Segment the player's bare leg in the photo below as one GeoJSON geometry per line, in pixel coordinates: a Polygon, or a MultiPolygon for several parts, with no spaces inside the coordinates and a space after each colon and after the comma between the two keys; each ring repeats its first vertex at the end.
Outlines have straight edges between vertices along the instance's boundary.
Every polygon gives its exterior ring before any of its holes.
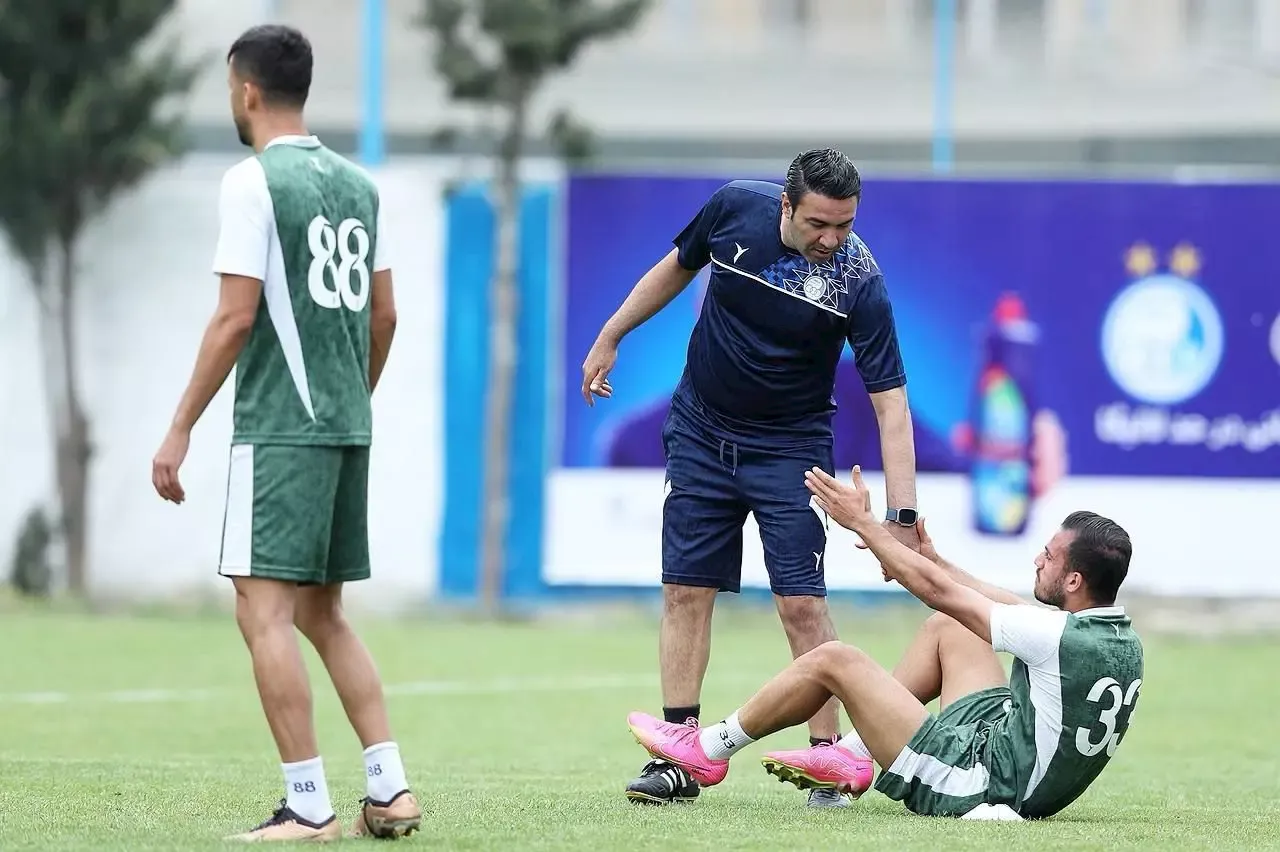
{"type": "Polygon", "coordinates": [[[940,708],[944,708],[960,697],[988,688],[1007,685],[1007,676],[991,645],[946,614],[936,613],[927,619],[893,671],[893,676],[924,704],[940,698],[940,708]]]}
{"type": "Polygon", "coordinates": [[[864,652],[851,645],[831,641],[811,651],[773,679],[744,705],[737,715],[744,732],[754,740],[803,722],[834,696],[840,701],[875,760],[883,766],[891,765],[927,717],[927,709],[910,691],[864,652]]]}
{"type": "Polygon", "coordinates": [[[294,625],[297,585],[266,578],[237,577],[233,580],[236,592],[236,619],[250,654],[261,704],[281,758],[286,781],[286,805],[261,826],[235,839],[250,840],[331,839],[342,835],[334,814],[314,733],[311,690],[294,625]]]}
{"type": "Polygon", "coordinates": [[[312,718],[312,697],[304,662],[293,626],[297,587],[289,583],[264,578],[238,577],[233,580],[236,592],[236,619],[252,659],[254,675],[265,715],[283,762],[290,763],[315,758],[318,753],[312,718]]]}
{"type": "MultiPolygon", "coordinates": [[[[858,648],[831,641],[801,657],[768,683],[725,722],[699,731],[665,723],[639,712],[631,714],[627,720],[638,740],[654,755],[678,764],[702,784],[713,785],[724,779],[730,757],[747,744],[781,730],[801,724],[818,712],[833,696],[840,700],[877,763],[889,767],[929,715],[924,705],[902,684],[858,648]]],[[[841,792],[857,795],[871,785],[870,761],[864,761],[856,787],[835,786],[841,792]]],[[[832,754],[846,755],[849,762],[856,760],[842,749],[831,749],[832,754]]]]}
{"type": "MultiPolygon", "coordinates": [[[[665,583],[663,587],[663,609],[659,633],[659,663],[664,716],[668,721],[683,723],[698,716],[701,689],[709,663],[712,619],[717,588],[665,583]]],[[[690,801],[698,796],[699,786],[685,773],[665,761],[653,760],[644,766],[640,775],[628,784],[625,795],[633,802],[647,804],[690,801]]]]}
{"type": "Polygon", "coordinates": [[[391,740],[391,733],[382,685],[375,663],[361,640],[348,622],[342,608],[342,584],[306,587],[299,590],[294,622],[297,627],[314,647],[326,668],[350,722],[364,748],[391,740]]]}
{"type": "Polygon", "coordinates": [[[300,588],[293,622],[313,645],[325,666],[350,722],[364,749],[367,783],[367,795],[354,828],[355,835],[373,834],[386,837],[410,834],[420,826],[421,811],[409,787],[399,749],[392,737],[383,688],[374,660],[346,618],[342,606],[342,583],[300,588]]]}
{"type": "MultiPolygon", "coordinates": [[[[938,613],[927,619],[894,670],[893,678],[903,685],[924,706],[941,696],[943,709],[958,698],[987,688],[1005,686],[1007,682],[1004,671],[991,646],[948,616],[938,613]]],[[[865,783],[872,754],[856,729],[842,739],[834,759],[829,755],[819,756],[801,751],[769,752],[764,759],[766,769],[784,779],[803,784],[819,781],[832,784],[834,789],[848,788],[857,789],[865,783]]]]}

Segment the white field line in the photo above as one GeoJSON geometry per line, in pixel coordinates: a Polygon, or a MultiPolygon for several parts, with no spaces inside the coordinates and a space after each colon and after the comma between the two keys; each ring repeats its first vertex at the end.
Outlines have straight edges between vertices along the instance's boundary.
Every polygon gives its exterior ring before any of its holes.
{"type": "MultiPolygon", "coordinates": [[[[574,677],[504,678],[471,681],[429,680],[386,685],[383,689],[388,696],[471,696],[540,692],[582,692],[600,690],[645,688],[658,686],[657,674],[624,674],[620,675],[587,675],[574,677]]],[[[136,689],[78,693],[59,691],[41,691],[0,693],[0,704],[45,705],[96,703],[119,704],[158,704],[206,702],[241,694],[251,694],[240,690],[187,689],[183,690],[153,689],[136,689]]]]}

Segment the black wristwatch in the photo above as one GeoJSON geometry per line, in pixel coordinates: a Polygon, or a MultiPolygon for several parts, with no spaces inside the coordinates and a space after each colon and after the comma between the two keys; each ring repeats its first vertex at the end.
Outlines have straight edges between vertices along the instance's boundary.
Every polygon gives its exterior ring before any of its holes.
{"type": "Polygon", "coordinates": [[[914,526],[918,518],[918,513],[916,508],[888,508],[886,514],[886,520],[904,526],[914,526]]]}

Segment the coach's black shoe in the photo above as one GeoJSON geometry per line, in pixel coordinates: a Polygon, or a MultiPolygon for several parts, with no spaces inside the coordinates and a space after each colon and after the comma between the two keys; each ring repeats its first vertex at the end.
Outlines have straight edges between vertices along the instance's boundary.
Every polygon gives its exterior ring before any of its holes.
{"type": "Polygon", "coordinates": [[[850,806],[850,801],[841,793],[835,789],[827,788],[810,789],[807,806],[813,808],[841,808],[850,806]]]}
{"type": "Polygon", "coordinates": [[[639,777],[632,781],[626,788],[626,796],[632,803],[662,805],[674,802],[690,802],[697,798],[700,792],[699,784],[680,767],[666,761],[655,759],[645,765],[639,777]]]}

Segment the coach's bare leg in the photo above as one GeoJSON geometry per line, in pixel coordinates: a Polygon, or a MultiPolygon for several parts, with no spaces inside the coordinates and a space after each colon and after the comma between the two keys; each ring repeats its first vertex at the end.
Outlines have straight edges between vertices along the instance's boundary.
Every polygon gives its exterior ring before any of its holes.
{"type": "MultiPolygon", "coordinates": [[[[837,636],[830,615],[826,598],[815,596],[775,596],[775,601],[793,656],[797,659],[828,642],[836,640],[837,636]]],[[[809,718],[810,737],[831,741],[839,734],[839,703],[835,698],[831,698],[809,718]]]]}
{"type": "Polygon", "coordinates": [[[346,619],[342,607],[342,583],[300,588],[294,614],[294,623],[315,648],[326,668],[350,722],[364,748],[391,740],[391,732],[382,684],[375,663],[364,644],[346,619]]]}
{"type": "Polygon", "coordinates": [[[742,729],[753,741],[808,720],[834,697],[840,700],[873,757],[883,767],[890,766],[928,716],[925,707],[908,689],[861,650],[838,642],[829,642],[804,655],[767,684],[738,711],[737,718],[742,729]]]}
{"type": "Polygon", "coordinates": [[[659,648],[661,687],[664,707],[689,707],[699,704],[702,685],[708,666],[710,654],[712,617],[717,589],[673,584],[663,584],[663,610],[660,629],[659,648]]]}
{"type": "Polygon", "coordinates": [[[978,637],[951,617],[941,613],[935,613],[927,619],[893,671],[893,677],[905,686],[923,705],[941,697],[940,707],[944,708],[960,697],[986,688],[1008,685],[1005,672],[991,645],[978,637]]]}
{"type": "Polygon", "coordinates": [[[312,698],[308,678],[294,626],[297,587],[291,583],[261,578],[237,577],[233,580],[236,593],[236,619],[251,656],[254,674],[263,709],[283,762],[287,764],[310,760],[318,755],[312,715],[312,698]]]}

